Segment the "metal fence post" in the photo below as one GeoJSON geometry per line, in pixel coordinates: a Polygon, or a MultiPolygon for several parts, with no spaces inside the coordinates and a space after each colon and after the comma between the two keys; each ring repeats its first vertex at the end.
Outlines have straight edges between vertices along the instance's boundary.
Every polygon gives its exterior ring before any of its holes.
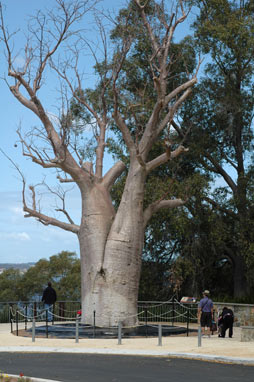
{"type": "Polygon", "coordinates": [[[147,308],[145,308],[145,322],[146,334],[146,338],[148,334],[148,315],[147,308]]]}
{"type": "Polygon", "coordinates": [[[174,326],[174,321],[175,307],[174,300],[173,298],[172,305],[172,313],[173,311],[172,318],[172,326],[174,326]]]}
{"type": "Polygon", "coordinates": [[[93,314],[93,338],[95,338],[95,320],[96,312],[94,309],[93,314]]]}
{"type": "Polygon", "coordinates": [[[63,302],[63,319],[65,322],[65,302],[63,302]]]}
{"type": "Polygon", "coordinates": [[[32,328],[32,342],[35,342],[35,320],[33,317],[32,328]]]}
{"type": "Polygon", "coordinates": [[[11,322],[12,315],[11,312],[11,305],[12,304],[8,303],[9,308],[8,311],[8,321],[6,322],[11,322]]]}
{"type": "Polygon", "coordinates": [[[190,310],[188,306],[187,307],[187,336],[189,336],[189,326],[190,314],[190,310]]]}
{"type": "Polygon", "coordinates": [[[25,306],[25,330],[27,330],[27,303],[25,306]]]}
{"type": "Polygon", "coordinates": [[[75,342],[78,343],[79,341],[79,320],[80,319],[76,318],[76,338],[75,342]]]}
{"type": "Polygon", "coordinates": [[[201,327],[199,324],[198,329],[198,347],[201,347],[202,337],[201,331],[201,327]]]}
{"type": "Polygon", "coordinates": [[[55,304],[53,304],[52,309],[52,315],[51,313],[52,319],[52,325],[54,325],[54,317],[55,311],[54,307],[55,309],[55,304]]]}
{"type": "Polygon", "coordinates": [[[48,309],[46,309],[46,338],[48,338],[48,309]]]}
{"type": "Polygon", "coordinates": [[[13,333],[13,313],[12,308],[9,304],[9,312],[11,327],[11,333],[13,333]]]}
{"type": "Polygon", "coordinates": [[[16,336],[18,336],[18,310],[16,310],[16,336]]]}
{"type": "Polygon", "coordinates": [[[160,323],[158,326],[158,346],[162,346],[162,326],[160,323]]]}
{"type": "Polygon", "coordinates": [[[118,345],[121,345],[122,343],[122,323],[120,320],[118,323],[118,345]]]}

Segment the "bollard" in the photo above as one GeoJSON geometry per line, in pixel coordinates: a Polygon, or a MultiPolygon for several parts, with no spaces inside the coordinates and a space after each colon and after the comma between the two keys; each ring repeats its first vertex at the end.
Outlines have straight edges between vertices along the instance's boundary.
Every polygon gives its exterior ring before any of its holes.
{"type": "Polygon", "coordinates": [[[32,342],[35,342],[35,320],[33,317],[32,328],[32,342]]]}
{"type": "Polygon", "coordinates": [[[198,347],[201,347],[202,338],[201,327],[200,325],[198,328],[198,347]]]}
{"type": "Polygon", "coordinates": [[[146,339],[148,335],[148,315],[147,308],[145,308],[145,325],[146,339]]]}
{"type": "Polygon", "coordinates": [[[16,309],[16,336],[18,336],[18,312],[16,309]]]}
{"type": "Polygon", "coordinates": [[[79,320],[80,319],[76,318],[76,338],[75,342],[78,343],[79,341],[79,320]]]}
{"type": "Polygon", "coordinates": [[[53,304],[52,309],[52,315],[51,313],[52,321],[52,327],[54,325],[54,321],[55,309],[54,310],[55,304],[53,304]]]}
{"type": "Polygon", "coordinates": [[[46,338],[48,338],[48,309],[46,309],[46,338]]]}
{"type": "Polygon", "coordinates": [[[190,310],[188,306],[187,309],[187,330],[186,331],[188,337],[189,335],[189,328],[190,314],[190,310]]]}
{"type": "Polygon", "coordinates": [[[158,346],[162,346],[162,326],[160,323],[158,326],[158,346]]]}
{"type": "Polygon", "coordinates": [[[119,321],[118,326],[118,345],[121,345],[122,343],[122,322],[119,321]]]}
{"type": "Polygon", "coordinates": [[[174,300],[173,298],[172,305],[172,309],[173,313],[172,318],[172,326],[174,326],[174,321],[175,307],[174,300]]]}
{"type": "Polygon", "coordinates": [[[27,303],[25,306],[25,330],[27,330],[27,303]]]}
{"type": "Polygon", "coordinates": [[[11,333],[13,333],[13,324],[14,318],[12,308],[10,304],[9,313],[10,317],[11,329],[11,333]]]}
{"type": "Polygon", "coordinates": [[[93,338],[95,338],[95,320],[96,312],[94,309],[93,314],[93,338]]]}

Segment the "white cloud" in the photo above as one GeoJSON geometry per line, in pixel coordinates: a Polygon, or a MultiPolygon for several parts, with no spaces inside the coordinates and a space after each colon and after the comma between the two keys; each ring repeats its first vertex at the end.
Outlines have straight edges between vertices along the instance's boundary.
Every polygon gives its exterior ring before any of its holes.
{"type": "Polygon", "coordinates": [[[25,232],[22,232],[18,233],[14,232],[10,233],[0,232],[0,239],[9,239],[21,241],[30,241],[31,239],[29,235],[25,232]]]}
{"type": "Polygon", "coordinates": [[[23,218],[24,214],[23,209],[20,207],[11,207],[10,209],[15,215],[22,216],[23,218]]]}

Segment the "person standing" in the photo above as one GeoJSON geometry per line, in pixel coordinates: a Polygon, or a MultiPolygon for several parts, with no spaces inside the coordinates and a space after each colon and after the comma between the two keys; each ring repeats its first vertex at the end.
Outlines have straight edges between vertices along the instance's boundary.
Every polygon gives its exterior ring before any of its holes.
{"type": "Polygon", "coordinates": [[[56,302],[57,298],[56,292],[54,288],[52,286],[51,282],[48,282],[48,285],[43,292],[42,298],[42,302],[43,300],[45,306],[45,310],[48,314],[48,321],[53,321],[53,317],[52,312],[53,304],[56,302]]]}
{"type": "Polygon", "coordinates": [[[221,330],[219,336],[220,337],[224,338],[226,333],[226,330],[229,329],[229,338],[232,338],[233,334],[233,329],[234,315],[232,310],[226,307],[224,307],[220,316],[221,318],[220,323],[221,321],[221,330]]]}
{"type": "Polygon", "coordinates": [[[210,297],[209,299],[210,294],[209,290],[205,290],[203,293],[203,297],[200,301],[198,307],[198,321],[201,325],[202,333],[203,337],[205,334],[205,328],[207,328],[207,334],[209,338],[210,336],[210,328],[212,323],[213,307],[213,302],[210,297]]]}

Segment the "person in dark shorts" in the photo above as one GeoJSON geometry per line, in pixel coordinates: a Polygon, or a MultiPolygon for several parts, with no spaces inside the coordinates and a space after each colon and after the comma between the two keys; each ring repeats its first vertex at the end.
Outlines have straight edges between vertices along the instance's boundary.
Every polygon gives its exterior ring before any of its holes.
{"type": "Polygon", "coordinates": [[[232,310],[226,307],[224,307],[220,316],[219,315],[220,329],[219,337],[220,337],[224,338],[226,333],[227,329],[229,329],[229,338],[232,338],[233,334],[233,329],[234,315],[232,310]]]}
{"type": "Polygon", "coordinates": [[[203,293],[203,297],[200,301],[198,307],[198,322],[201,324],[202,334],[204,336],[206,332],[205,330],[207,327],[207,334],[209,338],[210,336],[210,328],[212,323],[213,307],[213,302],[210,297],[209,299],[210,293],[207,289],[203,293]]]}

